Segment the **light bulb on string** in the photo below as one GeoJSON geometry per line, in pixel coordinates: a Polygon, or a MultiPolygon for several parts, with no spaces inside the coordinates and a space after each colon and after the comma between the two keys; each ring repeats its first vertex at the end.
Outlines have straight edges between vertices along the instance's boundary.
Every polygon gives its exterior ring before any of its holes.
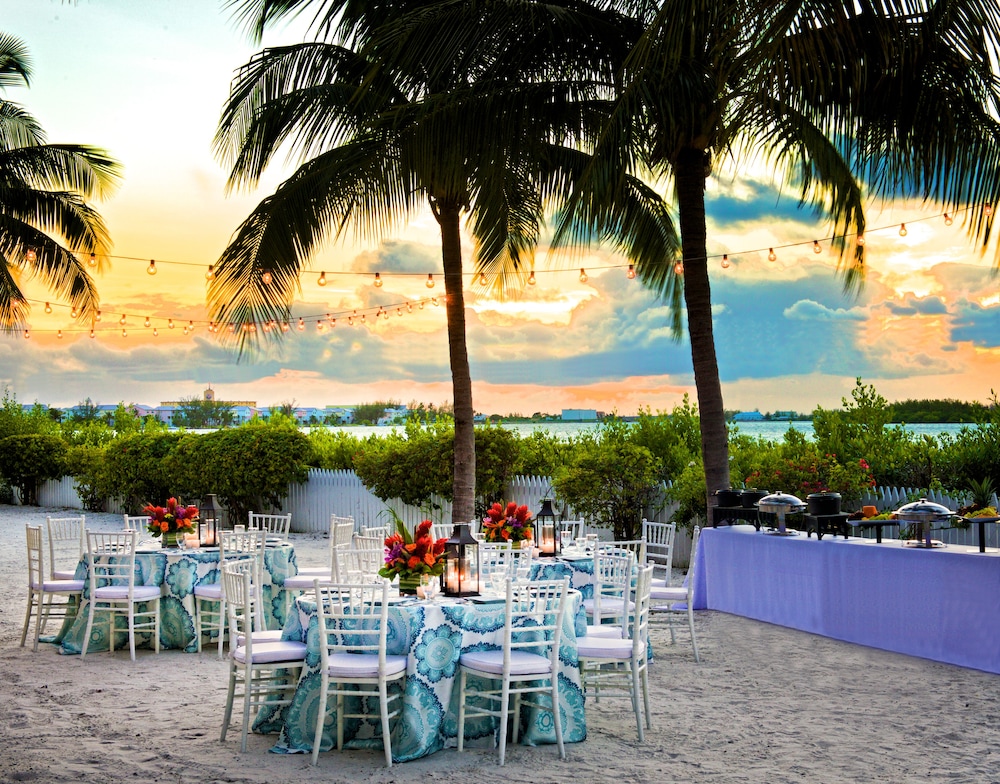
{"type": "Polygon", "coordinates": [[[71,310],[71,317],[73,318],[77,318],[78,314],[78,309],[74,306],[71,310]]]}
{"type": "Polygon", "coordinates": [[[152,333],[154,337],[158,336],[158,328],[155,328],[154,326],[152,333]]]}
{"type": "Polygon", "coordinates": [[[728,258],[728,254],[724,254],[721,262],[721,266],[723,269],[727,269],[731,266],[730,262],[728,258]]]}
{"type": "Polygon", "coordinates": [[[327,277],[326,279],[325,271],[322,271],[317,281],[319,286],[325,286],[327,282],[327,277]]]}
{"type": "Polygon", "coordinates": [[[146,270],[149,275],[156,275],[157,273],[156,263],[155,260],[151,260],[149,265],[146,270]]]}
{"type": "Polygon", "coordinates": [[[189,322],[187,328],[189,332],[193,332],[195,329],[193,322],[193,320],[189,320],[189,322]]]}
{"type": "Polygon", "coordinates": [[[91,328],[89,335],[90,338],[93,339],[95,338],[95,331],[92,329],[91,328]]]}
{"type": "Polygon", "coordinates": [[[322,321],[317,321],[316,324],[316,329],[318,333],[322,333],[324,329],[324,325],[322,321]]]}
{"type": "Polygon", "coordinates": [[[987,203],[984,207],[983,211],[985,216],[989,218],[992,214],[993,210],[991,203],[987,203]]]}
{"type": "MultiPolygon", "coordinates": [[[[354,322],[354,314],[348,316],[348,324],[349,326],[353,326],[354,322]]],[[[355,313],[356,315],[356,310],[355,313]]]]}
{"type": "Polygon", "coordinates": [[[186,325],[183,329],[183,333],[185,336],[189,334],[189,329],[186,325]]]}
{"type": "Polygon", "coordinates": [[[403,316],[403,311],[401,307],[397,308],[397,314],[400,318],[401,317],[403,316]]]}
{"type": "Polygon", "coordinates": [[[301,316],[298,321],[297,328],[298,331],[304,331],[305,327],[305,323],[303,318],[301,316]]]}
{"type": "Polygon", "coordinates": [[[535,285],[536,281],[534,269],[531,269],[529,276],[527,281],[529,285],[535,285]]]}
{"type": "Polygon", "coordinates": [[[261,278],[263,285],[270,285],[273,279],[272,274],[269,270],[265,270],[262,274],[261,278]]]}
{"type": "Polygon", "coordinates": [[[283,321],[281,325],[281,330],[283,333],[287,333],[290,329],[290,325],[288,321],[283,321]]]}
{"type": "Polygon", "coordinates": [[[674,270],[675,274],[679,275],[683,275],[684,271],[683,262],[679,261],[674,264],[674,270]]]}
{"type": "Polygon", "coordinates": [[[144,321],[144,325],[146,328],[150,327],[151,323],[151,319],[147,316],[144,321]]]}
{"type": "Polygon", "coordinates": [[[947,213],[945,213],[943,217],[944,218],[944,222],[946,226],[951,226],[953,223],[953,218],[947,213]]]}
{"type": "Polygon", "coordinates": [[[769,262],[775,262],[777,257],[773,247],[769,248],[768,259],[769,262]]]}
{"type": "Polygon", "coordinates": [[[25,329],[23,335],[25,339],[29,339],[30,337],[30,333],[28,329],[25,329]]]}
{"type": "Polygon", "coordinates": [[[629,264],[627,272],[627,278],[631,280],[636,278],[636,272],[633,264],[629,264]]]}
{"type": "Polygon", "coordinates": [[[439,302],[437,297],[433,297],[432,299],[432,303],[435,307],[439,306],[439,302]]]}
{"type": "Polygon", "coordinates": [[[486,273],[480,273],[479,280],[480,285],[482,286],[486,286],[488,282],[487,278],[485,274],[486,273]]]}
{"type": "Polygon", "coordinates": [[[123,328],[122,331],[122,336],[123,338],[127,338],[127,330],[123,328]]]}
{"type": "Polygon", "coordinates": [[[866,245],[866,240],[864,235],[859,233],[856,239],[857,245],[862,246],[866,245]]]}
{"type": "Polygon", "coordinates": [[[100,309],[96,313],[95,320],[96,322],[100,322],[102,318],[102,314],[100,309]]]}
{"type": "Polygon", "coordinates": [[[422,299],[418,304],[419,309],[422,310],[424,309],[424,302],[422,299]]]}
{"type": "Polygon", "coordinates": [[[214,333],[218,330],[216,330],[216,326],[214,321],[210,321],[208,328],[208,329],[210,333],[214,333]]]}
{"type": "Polygon", "coordinates": [[[903,237],[907,236],[908,232],[905,223],[902,223],[899,230],[899,236],[903,237]]]}
{"type": "Polygon", "coordinates": [[[96,253],[91,251],[88,262],[89,266],[94,267],[97,265],[96,253]]]}
{"type": "Polygon", "coordinates": [[[407,313],[412,313],[412,305],[409,301],[406,303],[406,307],[407,313]]]}
{"type": "Polygon", "coordinates": [[[172,319],[173,318],[169,319],[168,320],[168,328],[173,329],[174,327],[174,323],[172,319]]]}
{"type": "Polygon", "coordinates": [[[429,273],[425,284],[428,289],[433,288],[435,284],[433,274],[429,273]]]}
{"type": "Polygon", "coordinates": [[[813,252],[817,254],[822,253],[822,248],[818,240],[814,240],[813,247],[813,252]]]}
{"type": "Polygon", "coordinates": [[[584,268],[580,268],[579,281],[582,283],[586,283],[588,280],[588,276],[584,268]]]}
{"type": "Polygon", "coordinates": [[[373,285],[377,288],[382,288],[383,282],[380,277],[380,273],[376,272],[374,275],[374,283],[373,285]]]}
{"type": "Polygon", "coordinates": [[[30,248],[26,251],[25,256],[26,260],[30,263],[34,263],[37,259],[37,255],[35,250],[30,248]]]}
{"type": "Polygon", "coordinates": [[[366,314],[362,313],[360,317],[360,320],[362,324],[365,324],[366,322],[366,314]]]}
{"type": "Polygon", "coordinates": [[[119,320],[119,324],[123,326],[126,324],[127,320],[126,318],[126,314],[123,313],[120,318],[119,320]]]}
{"type": "Polygon", "coordinates": [[[210,264],[205,274],[206,280],[213,280],[215,276],[214,265],[210,264]]]}
{"type": "Polygon", "coordinates": [[[58,339],[62,339],[63,335],[61,328],[58,330],[57,331],[57,337],[58,339]]]}
{"type": "Polygon", "coordinates": [[[236,325],[234,323],[230,322],[227,327],[227,331],[231,334],[235,334],[236,325]]]}
{"type": "Polygon", "coordinates": [[[46,301],[44,311],[45,309],[45,313],[50,314],[54,311],[53,310],[49,302],[47,302],[46,301]]]}

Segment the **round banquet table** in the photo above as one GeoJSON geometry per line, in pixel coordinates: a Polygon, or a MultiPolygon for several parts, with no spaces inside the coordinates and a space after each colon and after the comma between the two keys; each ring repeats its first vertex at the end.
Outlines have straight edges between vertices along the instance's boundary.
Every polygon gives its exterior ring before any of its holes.
{"type": "MultiPolygon", "coordinates": [[[[220,581],[219,548],[176,549],[142,545],[136,551],[136,584],[161,586],[160,648],[182,649],[187,652],[196,652],[194,587],[201,584],[215,584],[220,581]]],[[[264,583],[263,587],[265,624],[268,629],[280,629],[285,625],[286,615],[282,586],[285,579],[298,573],[294,549],[291,544],[281,543],[264,549],[264,583]]],[[[82,604],[76,616],[67,620],[53,642],[59,644],[61,653],[76,654],[81,653],[87,622],[90,584],[86,560],[82,559],[77,565],[75,579],[84,580],[82,604]]],[[[87,652],[108,650],[107,625],[95,621],[87,652]]],[[[119,615],[115,627],[115,648],[128,647],[127,620],[119,615]]],[[[152,648],[152,633],[136,632],[136,647],[152,648]]]]}

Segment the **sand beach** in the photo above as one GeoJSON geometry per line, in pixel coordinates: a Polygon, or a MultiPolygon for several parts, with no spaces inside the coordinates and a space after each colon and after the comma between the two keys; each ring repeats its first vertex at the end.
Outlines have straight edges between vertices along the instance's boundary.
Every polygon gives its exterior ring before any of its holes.
{"type": "MultiPolygon", "coordinates": [[[[212,649],[200,654],[140,650],[134,664],[124,652],[68,656],[46,643],[36,652],[18,646],[26,599],[25,523],[44,524],[45,516],[72,512],[0,505],[0,782],[199,782],[463,782],[543,784],[625,782],[693,782],[726,783],[945,782],[977,784],[1000,781],[1000,676],[857,646],[720,613],[701,612],[696,621],[703,662],[695,664],[683,630],[673,647],[663,621],[654,621],[652,679],[653,728],[640,745],[629,705],[621,699],[587,705],[588,740],[567,746],[567,761],[559,761],[554,746],[509,746],[506,767],[499,768],[490,749],[444,750],[421,760],[386,768],[380,751],[324,752],[316,769],[306,756],[268,753],[277,736],[252,735],[248,753],[239,752],[239,733],[231,731],[225,743],[218,742],[228,668],[212,649]]],[[[322,535],[291,535],[300,561],[321,562],[328,546],[322,535]]],[[[114,531],[122,525],[118,515],[87,514],[89,527],[114,531]]]]}

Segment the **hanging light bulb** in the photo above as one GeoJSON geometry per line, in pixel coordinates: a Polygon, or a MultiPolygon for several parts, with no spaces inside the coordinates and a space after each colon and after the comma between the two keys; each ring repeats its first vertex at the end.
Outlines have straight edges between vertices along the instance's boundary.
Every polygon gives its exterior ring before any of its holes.
{"type": "Polygon", "coordinates": [[[724,269],[728,269],[731,265],[728,259],[728,254],[724,254],[721,263],[721,267],[724,269]]]}
{"type": "Polygon", "coordinates": [[[153,333],[152,333],[154,337],[158,336],[158,328],[153,327],[155,328],[153,328],[153,333]]]}
{"type": "Polygon", "coordinates": [[[150,327],[151,323],[151,319],[147,316],[144,321],[144,325],[146,328],[150,327]]]}
{"type": "Polygon", "coordinates": [[[354,322],[354,314],[348,316],[348,322],[349,326],[353,326],[354,322]]]}
{"type": "Polygon", "coordinates": [[[30,333],[28,329],[25,329],[23,335],[25,339],[29,339],[30,337],[30,333]]]}
{"type": "Polygon", "coordinates": [[[360,319],[361,323],[366,323],[366,314],[362,313],[364,314],[361,314],[360,319]]]}
{"type": "Polygon", "coordinates": [[[579,281],[582,283],[586,283],[588,280],[588,276],[584,268],[580,268],[579,281]]]}
{"type": "Polygon", "coordinates": [[[946,226],[949,226],[953,224],[953,218],[947,213],[945,213],[943,217],[944,217],[944,222],[946,226]]]}
{"type": "Polygon", "coordinates": [[[675,274],[679,275],[683,275],[684,271],[683,262],[679,261],[674,264],[674,270],[675,274]]]}
{"type": "Polygon", "coordinates": [[[424,302],[422,299],[418,304],[419,309],[422,310],[424,309],[424,302]]]}
{"type": "Polygon", "coordinates": [[[332,318],[331,320],[330,318],[330,326],[331,328],[335,328],[336,324],[336,318],[332,318]]]}
{"type": "Polygon", "coordinates": [[[168,320],[168,328],[173,329],[174,327],[174,323],[172,319],[173,318],[169,319],[168,320]]]}
{"type": "Polygon", "coordinates": [[[906,228],[906,224],[902,223],[899,230],[899,236],[903,237],[907,236],[908,232],[906,228]]]}
{"type": "Polygon", "coordinates": [[[991,217],[993,210],[991,204],[987,203],[984,207],[983,213],[987,217],[991,217]]]}
{"type": "Polygon", "coordinates": [[[403,311],[401,307],[397,308],[397,314],[400,318],[401,317],[403,316],[403,311]]]}
{"type": "Polygon", "coordinates": [[[47,302],[46,301],[44,311],[45,309],[45,313],[49,314],[53,312],[51,306],[49,302],[47,302]]]}
{"type": "Polygon", "coordinates": [[[149,265],[147,268],[147,273],[150,275],[156,275],[157,272],[155,260],[151,260],[149,265]]]}
{"type": "Polygon", "coordinates": [[[406,304],[406,308],[408,313],[412,313],[412,304],[408,301],[406,304]]]}
{"type": "Polygon", "coordinates": [[[776,261],[776,255],[773,247],[769,249],[768,257],[768,261],[772,262],[776,261]]]}
{"type": "Polygon", "coordinates": [[[290,330],[290,326],[289,322],[285,321],[283,321],[281,327],[282,333],[286,333],[290,330]]]}
{"type": "Polygon", "coordinates": [[[322,321],[317,321],[316,324],[316,329],[318,333],[322,333],[324,328],[324,325],[322,321]]]}
{"type": "Polygon", "coordinates": [[[529,276],[527,281],[529,285],[535,285],[536,283],[535,273],[533,269],[531,269],[529,276]]]}
{"type": "Polygon", "coordinates": [[[479,278],[479,282],[481,286],[486,286],[488,282],[485,273],[481,272],[479,278]]]}
{"type": "Polygon", "coordinates": [[[25,256],[26,260],[30,263],[34,263],[37,259],[37,255],[35,250],[30,248],[26,251],[25,256]]]}
{"type": "Polygon", "coordinates": [[[127,330],[123,328],[122,331],[122,336],[123,338],[127,338],[127,330]]]}
{"type": "Polygon", "coordinates": [[[78,315],[78,311],[76,307],[74,306],[71,310],[71,317],[75,319],[78,315]]]}
{"type": "Polygon", "coordinates": [[[269,270],[265,270],[261,277],[262,283],[265,285],[270,285],[272,282],[272,274],[269,270]]]}
{"type": "Polygon", "coordinates": [[[327,282],[326,276],[325,275],[325,271],[322,271],[318,279],[317,283],[321,286],[325,286],[327,282]]]}
{"type": "Polygon", "coordinates": [[[210,333],[214,333],[217,331],[215,322],[214,321],[210,321],[210,323],[208,327],[208,329],[210,333]]]}
{"type": "Polygon", "coordinates": [[[864,236],[864,235],[859,233],[857,236],[856,241],[859,246],[863,246],[866,244],[866,240],[864,236]]]}
{"type": "Polygon", "coordinates": [[[193,332],[195,328],[193,322],[193,320],[189,320],[189,322],[187,326],[187,328],[189,332],[193,332]]]}
{"type": "Polygon", "coordinates": [[[102,314],[100,309],[96,313],[95,320],[96,322],[100,322],[102,318],[102,314]]]}
{"type": "Polygon", "coordinates": [[[91,339],[95,338],[95,331],[92,329],[91,328],[89,335],[89,336],[91,339]]]}
{"type": "Polygon", "coordinates": [[[629,280],[635,279],[636,275],[636,270],[635,272],[634,264],[628,264],[627,277],[629,280]]]}
{"type": "Polygon", "coordinates": [[[126,318],[126,314],[123,313],[120,318],[119,320],[119,324],[123,326],[125,325],[127,320],[126,318]]]}
{"type": "Polygon", "coordinates": [[[305,323],[303,318],[301,316],[298,321],[297,328],[298,331],[304,331],[305,327],[305,323]]]}
{"type": "Polygon", "coordinates": [[[818,240],[814,240],[813,247],[813,252],[817,254],[823,253],[822,252],[822,248],[819,243],[818,240]]]}
{"type": "Polygon", "coordinates": [[[189,334],[189,329],[186,325],[183,329],[183,333],[185,336],[189,334]]]}
{"type": "Polygon", "coordinates": [[[375,278],[374,281],[374,286],[377,288],[382,288],[383,283],[380,277],[380,273],[377,272],[373,274],[375,278]]]}
{"type": "Polygon", "coordinates": [[[205,274],[206,280],[213,280],[215,276],[214,265],[210,264],[205,274]]]}
{"type": "Polygon", "coordinates": [[[433,274],[429,273],[425,284],[428,289],[433,288],[435,284],[433,274]]]}
{"type": "Polygon", "coordinates": [[[89,266],[94,267],[97,265],[96,254],[95,252],[91,252],[89,256],[88,262],[89,266]]]}
{"type": "Polygon", "coordinates": [[[57,331],[57,337],[58,339],[62,339],[63,335],[61,328],[58,330],[57,331]]]}

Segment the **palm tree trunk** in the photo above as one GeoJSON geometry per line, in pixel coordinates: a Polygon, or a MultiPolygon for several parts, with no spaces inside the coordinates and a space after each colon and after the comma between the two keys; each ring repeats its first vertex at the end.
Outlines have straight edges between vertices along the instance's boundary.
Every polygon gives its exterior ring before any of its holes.
{"type": "Polygon", "coordinates": [[[712,506],[714,490],[729,488],[728,442],[721,386],[715,349],[707,258],[705,198],[705,184],[708,166],[704,151],[688,147],[681,152],[674,164],[684,269],[684,292],[699,413],[703,458],[706,480],[707,504],[712,506]]]}
{"type": "Polygon", "coordinates": [[[475,515],[475,442],[472,388],[466,337],[461,240],[460,233],[460,205],[436,201],[434,211],[441,230],[442,244],[442,257],[445,281],[446,309],[451,373],[453,384],[454,430],[453,503],[452,523],[469,523],[475,515]]]}

